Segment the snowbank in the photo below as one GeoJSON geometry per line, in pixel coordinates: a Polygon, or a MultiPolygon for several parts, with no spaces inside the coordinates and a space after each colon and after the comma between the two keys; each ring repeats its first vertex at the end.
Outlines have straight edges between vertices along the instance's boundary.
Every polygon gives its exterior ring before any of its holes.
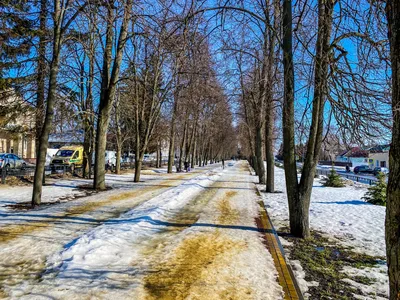
{"type": "MultiPolygon", "coordinates": [[[[368,186],[360,184],[338,188],[324,187],[317,178],[314,183],[311,200],[310,211],[310,223],[311,229],[324,233],[327,237],[336,239],[345,246],[351,246],[356,251],[374,256],[385,256],[385,234],[384,230],[385,214],[386,207],[372,205],[362,200],[362,197],[367,190],[368,186]]],[[[280,168],[275,168],[275,189],[283,193],[268,194],[262,193],[269,214],[276,228],[288,226],[288,209],[284,170],[280,168]]],[[[377,279],[375,286],[380,292],[383,290],[387,292],[387,280],[386,267],[384,264],[376,268],[369,269],[367,273],[369,273],[371,278],[377,279]]],[[[300,278],[300,282],[303,282],[304,274],[300,278]]],[[[308,288],[303,285],[303,292],[308,288]]],[[[260,189],[265,189],[265,186],[259,186],[260,189]]],[[[364,292],[369,292],[366,288],[364,292]]]]}

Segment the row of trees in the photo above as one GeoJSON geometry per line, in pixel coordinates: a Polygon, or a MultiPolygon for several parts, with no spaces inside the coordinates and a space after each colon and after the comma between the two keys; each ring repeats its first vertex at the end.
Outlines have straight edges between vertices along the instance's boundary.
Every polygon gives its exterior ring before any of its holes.
{"type": "Polygon", "coordinates": [[[337,139],[347,144],[381,140],[392,136],[387,206],[386,237],[391,293],[391,299],[396,299],[400,290],[400,269],[398,265],[400,246],[400,220],[399,103],[399,2],[307,0],[293,2],[288,0],[162,1],[137,3],[130,0],[112,1],[18,1],[2,1],[0,36],[2,43],[0,88],[6,90],[13,87],[35,105],[38,157],[32,204],[39,205],[46,149],[56,107],[63,101],[74,103],[77,119],[85,134],[85,170],[89,170],[91,153],[96,152],[94,188],[105,189],[104,151],[111,132],[119,156],[127,144],[135,153],[135,181],[139,181],[143,154],[150,148],[160,151],[162,145],[169,145],[168,173],[172,171],[176,156],[178,169],[186,162],[193,166],[231,155],[238,144],[242,154],[249,157],[261,183],[266,184],[266,192],[274,192],[274,152],[281,139],[285,171],[291,233],[302,238],[310,237],[309,210],[313,181],[322,146],[329,140],[337,139]],[[296,155],[299,145],[303,150],[303,168],[299,179],[297,174],[296,155]],[[332,139],[332,127],[337,129],[332,139]]]}
{"type": "Polygon", "coordinates": [[[231,155],[236,151],[235,135],[229,103],[217,76],[206,31],[200,15],[193,18],[186,18],[194,8],[190,2],[162,1],[142,6],[132,1],[44,1],[10,1],[2,2],[1,28],[2,44],[2,91],[13,89],[35,106],[37,141],[37,159],[32,200],[32,205],[40,205],[45,161],[49,136],[55,129],[54,124],[74,130],[84,129],[84,177],[90,172],[91,158],[95,152],[94,173],[94,189],[105,189],[105,151],[110,138],[114,143],[118,158],[117,173],[120,169],[119,160],[124,149],[132,149],[135,155],[135,182],[139,181],[144,154],[151,149],[160,153],[162,145],[170,145],[168,167],[168,172],[172,172],[172,168],[177,159],[177,169],[181,169],[183,164],[200,165],[231,155]]]}
{"type": "Polygon", "coordinates": [[[209,9],[230,18],[229,33],[224,35],[222,49],[234,61],[237,86],[235,92],[238,104],[239,125],[238,129],[240,145],[251,161],[261,183],[265,183],[267,192],[274,192],[273,155],[277,140],[282,139],[284,164],[289,207],[290,230],[293,235],[303,238],[310,237],[309,216],[310,199],[317,165],[322,146],[332,140],[332,129],[336,127],[335,138],[345,144],[379,143],[392,137],[386,225],[386,237],[390,284],[390,299],[398,299],[400,290],[400,269],[398,265],[400,247],[399,222],[400,209],[399,178],[399,94],[398,85],[399,33],[399,1],[380,2],[319,0],[314,2],[306,1],[261,1],[224,1],[209,9]],[[304,147],[303,167],[299,179],[296,152],[299,146],[304,147]],[[266,159],[267,170],[263,167],[266,159]]]}

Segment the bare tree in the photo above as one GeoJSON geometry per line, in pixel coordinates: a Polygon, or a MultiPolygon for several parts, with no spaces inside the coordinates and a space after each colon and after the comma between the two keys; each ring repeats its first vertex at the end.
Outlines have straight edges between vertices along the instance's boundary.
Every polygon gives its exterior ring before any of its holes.
{"type": "Polygon", "coordinates": [[[389,179],[387,189],[386,230],[386,247],[388,270],[389,277],[390,297],[391,300],[399,299],[400,291],[400,267],[399,263],[400,251],[400,162],[400,67],[400,5],[399,1],[388,0],[386,6],[386,11],[388,23],[388,35],[390,46],[390,51],[392,74],[392,108],[393,118],[392,141],[390,151],[390,157],[389,161],[390,167],[389,179]]]}
{"type": "Polygon", "coordinates": [[[128,0],[125,2],[121,2],[123,9],[122,20],[120,23],[118,39],[116,43],[116,48],[113,52],[114,36],[114,23],[117,17],[118,6],[114,6],[114,2],[105,4],[106,14],[106,32],[102,71],[101,76],[101,85],[100,100],[98,112],[95,153],[94,180],[94,188],[102,190],[106,189],[105,180],[105,161],[106,139],[112,105],[114,101],[115,97],[117,83],[120,75],[120,70],[123,54],[127,40],[128,27],[130,20],[132,8],[132,0],[128,0]]]}
{"type": "Polygon", "coordinates": [[[47,105],[45,118],[43,123],[43,127],[39,139],[39,147],[36,167],[35,172],[32,200],[32,206],[40,205],[41,201],[42,184],[44,175],[44,171],[48,142],[49,134],[51,130],[54,108],[54,104],[56,96],[57,81],[57,77],[59,70],[59,65],[61,49],[64,39],[65,32],[78,15],[85,7],[86,3],[78,7],[69,19],[66,15],[67,11],[72,9],[70,2],[63,2],[59,0],[54,0],[53,25],[52,56],[50,67],[48,90],[46,105],[47,105]]]}

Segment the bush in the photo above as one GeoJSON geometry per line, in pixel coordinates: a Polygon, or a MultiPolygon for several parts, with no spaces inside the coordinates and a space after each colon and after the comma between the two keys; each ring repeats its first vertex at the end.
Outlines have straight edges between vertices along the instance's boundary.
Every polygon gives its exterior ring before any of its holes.
{"type": "Polygon", "coordinates": [[[386,206],[386,192],[387,186],[386,181],[386,177],[384,173],[380,172],[377,176],[378,181],[376,184],[369,187],[367,192],[362,199],[369,203],[373,204],[378,205],[386,206]]]}
{"type": "Polygon", "coordinates": [[[330,187],[344,187],[345,185],[344,181],[342,179],[336,172],[332,167],[330,174],[322,181],[323,186],[330,187]]]}

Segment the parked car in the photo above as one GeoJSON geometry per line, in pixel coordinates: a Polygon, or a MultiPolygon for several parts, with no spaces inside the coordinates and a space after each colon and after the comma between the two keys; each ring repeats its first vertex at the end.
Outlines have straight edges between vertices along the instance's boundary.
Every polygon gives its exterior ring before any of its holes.
{"type": "Polygon", "coordinates": [[[377,174],[381,172],[385,174],[386,176],[389,172],[388,168],[382,167],[376,167],[373,171],[374,176],[375,176],[379,175],[377,174]]]}
{"type": "Polygon", "coordinates": [[[76,167],[78,167],[82,166],[83,162],[83,146],[75,145],[71,146],[65,146],[61,147],[53,157],[50,165],[52,169],[55,169],[55,167],[60,166],[69,166],[73,172],[76,167]]]}
{"type": "Polygon", "coordinates": [[[11,153],[0,153],[0,168],[11,169],[25,169],[26,167],[26,162],[22,159],[16,155],[11,153]]]}
{"type": "Polygon", "coordinates": [[[373,168],[372,170],[368,165],[360,165],[362,166],[358,166],[354,168],[354,173],[356,174],[360,173],[364,173],[373,174],[374,172],[373,168]]]}

